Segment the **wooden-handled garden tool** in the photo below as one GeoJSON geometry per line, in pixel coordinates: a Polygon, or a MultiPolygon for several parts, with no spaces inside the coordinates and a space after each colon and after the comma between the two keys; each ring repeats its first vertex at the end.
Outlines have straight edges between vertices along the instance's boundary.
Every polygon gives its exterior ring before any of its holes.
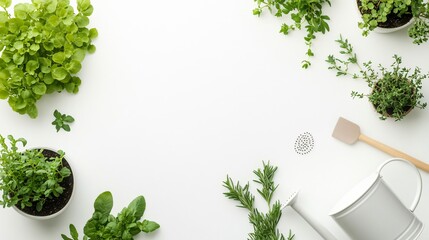
{"type": "Polygon", "coordinates": [[[338,121],[332,134],[333,137],[348,144],[352,144],[359,140],[368,144],[394,157],[405,159],[409,161],[419,168],[429,173],[429,164],[421,161],[407,154],[393,148],[375,140],[365,135],[361,134],[360,127],[356,124],[341,117],[338,120],[338,121]]]}

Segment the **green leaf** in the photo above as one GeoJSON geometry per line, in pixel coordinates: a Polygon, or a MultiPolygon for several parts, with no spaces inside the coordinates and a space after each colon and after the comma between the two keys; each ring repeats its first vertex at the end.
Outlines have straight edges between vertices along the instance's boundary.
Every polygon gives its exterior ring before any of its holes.
{"type": "Polygon", "coordinates": [[[95,212],[100,213],[104,216],[106,216],[107,217],[110,213],[113,207],[113,199],[112,194],[108,191],[101,193],[96,199],[94,203],[94,208],[95,212]]]}
{"type": "Polygon", "coordinates": [[[20,65],[24,62],[25,58],[25,56],[23,55],[18,54],[20,53],[15,53],[13,56],[13,61],[16,65],[20,65]]]}
{"type": "Polygon", "coordinates": [[[39,83],[37,84],[32,87],[32,91],[36,94],[41,96],[45,94],[47,89],[46,85],[43,83],[39,83]]]}
{"type": "Polygon", "coordinates": [[[53,114],[55,118],[60,119],[62,116],[62,114],[57,110],[55,110],[53,114]]]}
{"type": "Polygon", "coordinates": [[[48,18],[47,22],[53,27],[55,27],[59,25],[61,21],[61,20],[58,16],[54,15],[52,15],[48,18]]]}
{"type": "Polygon", "coordinates": [[[31,74],[33,74],[39,67],[39,62],[34,60],[31,60],[27,62],[26,67],[26,71],[30,73],[31,74]]]}
{"type": "Polygon", "coordinates": [[[51,85],[54,81],[54,79],[51,74],[45,74],[43,78],[43,82],[48,85],[51,85]]]}
{"type": "Polygon", "coordinates": [[[71,60],[70,63],[68,63],[66,67],[68,71],[72,74],[76,74],[81,70],[82,66],[80,62],[76,60],[71,60]]]}
{"type": "Polygon", "coordinates": [[[47,2],[50,2],[46,8],[46,9],[48,13],[54,13],[57,7],[57,2],[58,4],[57,0],[51,0],[47,2]]]}
{"type": "Polygon", "coordinates": [[[37,44],[33,44],[30,46],[30,50],[35,51],[33,52],[37,52],[40,48],[41,47],[37,44]]]}
{"type": "Polygon", "coordinates": [[[84,234],[89,237],[91,238],[96,235],[97,231],[97,226],[98,228],[99,222],[96,220],[91,218],[91,219],[88,220],[84,227],[84,234]]]}
{"type": "Polygon", "coordinates": [[[24,3],[18,3],[20,4],[16,4],[14,8],[14,13],[15,17],[25,20],[26,19],[28,15],[29,7],[32,4],[24,3]]]}
{"type": "Polygon", "coordinates": [[[88,48],[88,52],[91,54],[95,52],[96,51],[96,47],[94,45],[90,45],[88,48]]]}
{"type": "Polygon", "coordinates": [[[140,230],[146,233],[149,233],[154,231],[158,229],[159,227],[160,229],[160,225],[157,223],[152,221],[146,220],[144,220],[140,226],[140,230]]]}
{"type": "Polygon", "coordinates": [[[61,176],[66,177],[71,175],[71,172],[69,168],[65,167],[63,167],[60,171],[61,176]]]}
{"type": "Polygon", "coordinates": [[[53,53],[52,60],[57,63],[62,64],[63,62],[66,58],[65,53],[63,52],[58,52],[54,54],[53,53]]]}
{"type": "Polygon", "coordinates": [[[0,23],[6,23],[9,19],[9,15],[4,11],[0,11],[0,23]]]}
{"type": "Polygon", "coordinates": [[[70,232],[71,236],[74,240],[78,240],[78,233],[74,225],[72,224],[70,224],[69,227],[70,232]]]}
{"type": "Polygon", "coordinates": [[[65,124],[61,127],[67,132],[71,132],[69,131],[71,130],[69,125],[65,124]]]}
{"type": "Polygon", "coordinates": [[[87,9],[91,6],[90,0],[77,0],[77,8],[79,12],[85,11],[87,9]]]}
{"type": "Polygon", "coordinates": [[[94,39],[98,37],[98,30],[95,28],[91,28],[89,31],[89,37],[90,39],[94,39]]]}
{"type": "Polygon", "coordinates": [[[31,118],[36,118],[38,116],[38,112],[37,108],[34,104],[29,106],[28,105],[26,112],[31,118]]]}
{"type": "Polygon", "coordinates": [[[0,83],[2,79],[3,80],[6,80],[10,78],[9,70],[8,72],[6,69],[2,69],[1,71],[0,69],[0,83]]]}
{"type": "Polygon", "coordinates": [[[75,119],[71,116],[68,115],[64,117],[64,122],[66,122],[71,123],[75,121],[75,119]]]}
{"type": "Polygon", "coordinates": [[[76,15],[75,21],[76,25],[80,28],[86,27],[89,23],[89,18],[86,16],[82,15],[78,15],[77,17],[76,15]]]}
{"type": "Polygon", "coordinates": [[[57,67],[52,70],[52,76],[53,78],[58,80],[62,80],[66,78],[68,74],[68,72],[65,68],[61,67],[57,67]]]}
{"type": "Polygon", "coordinates": [[[0,0],[0,7],[5,8],[7,8],[11,6],[12,0],[0,0]]]}
{"type": "Polygon", "coordinates": [[[143,215],[146,207],[146,203],[144,198],[143,196],[139,196],[133,200],[128,206],[128,209],[132,211],[134,216],[137,218],[135,219],[140,219],[143,215]]]}
{"type": "Polygon", "coordinates": [[[22,41],[16,41],[13,46],[14,46],[15,49],[19,49],[18,50],[23,48],[23,46],[24,46],[22,41]]]}
{"type": "Polygon", "coordinates": [[[6,90],[0,89],[0,99],[7,99],[9,96],[9,94],[6,90]]]}
{"type": "Polygon", "coordinates": [[[75,239],[70,238],[63,234],[61,234],[62,239],[65,240],[77,240],[75,239]]]}

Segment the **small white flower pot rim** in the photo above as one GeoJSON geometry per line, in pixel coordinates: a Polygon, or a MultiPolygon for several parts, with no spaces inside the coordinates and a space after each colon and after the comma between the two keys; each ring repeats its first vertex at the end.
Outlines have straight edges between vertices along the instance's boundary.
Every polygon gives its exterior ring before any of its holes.
{"type": "Polygon", "coordinates": [[[376,27],[374,30],[374,32],[381,33],[390,33],[394,32],[407,28],[414,23],[414,18],[411,18],[407,23],[401,26],[394,28],[390,28],[376,27]]]}
{"type": "MultiPolygon", "coordinates": [[[[412,24],[414,23],[414,17],[412,17],[407,23],[403,25],[398,27],[392,28],[377,27],[372,31],[379,33],[390,33],[398,31],[402,29],[407,28],[412,24]]],[[[356,3],[356,9],[359,15],[360,19],[362,19],[362,14],[359,9],[358,5],[356,3]]]]}
{"type": "MultiPolygon", "coordinates": [[[[73,177],[73,188],[71,196],[67,203],[62,209],[55,213],[50,215],[42,216],[37,216],[25,213],[18,208],[19,207],[13,206],[13,210],[14,209],[20,214],[31,219],[38,220],[46,220],[54,218],[58,216],[66,210],[70,204],[74,196],[76,185],[75,187],[75,182],[73,177]]],[[[53,151],[57,153],[59,151],[51,148],[41,147],[35,147],[30,149],[40,149],[53,151]]],[[[67,162],[69,162],[68,159],[67,162]]]]}

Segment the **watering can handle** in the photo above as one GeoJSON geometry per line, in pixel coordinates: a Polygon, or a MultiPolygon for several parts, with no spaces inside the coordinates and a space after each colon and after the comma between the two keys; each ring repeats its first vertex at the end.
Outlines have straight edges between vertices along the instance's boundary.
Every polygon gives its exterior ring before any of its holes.
{"type": "Polygon", "coordinates": [[[412,212],[414,211],[418,204],[420,200],[422,192],[422,178],[420,173],[416,166],[410,162],[406,160],[399,158],[391,158],[380,165],[377,171],[380,176],[380,174],[381,170],[389,163],[393,162],[394,161],[398,161],[403,162],[411,166],[416,172],[418,177],[417,186],[417,190],[416,195],[411,205],[410,210],[412,212]]]}

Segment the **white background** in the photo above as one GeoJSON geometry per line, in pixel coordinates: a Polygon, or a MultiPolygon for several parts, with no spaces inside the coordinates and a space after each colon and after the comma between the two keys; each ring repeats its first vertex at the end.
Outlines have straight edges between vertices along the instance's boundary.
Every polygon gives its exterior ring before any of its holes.
{"type": "MultiPolygon", "coordinates": [[[[235,207],[236,203],[224,197],[222,184],[227,174],[243,183],[254,179],[253,170],[262,167],[262,160],[279,167],[275,180],[279,185],[275,198],[284,202],[294,190],[301,189],[297,204],[313,218],[340,239],[349,239],[328,215],[330,209],[345,192],[376,169],[389,156],[362,143],[347,145],[331,137],[337,118],[342,116],[359,124],[363,133],[429,163],[427,145],[429,110],[414,110],[401,122],[381,121],[367,100],[354,100],[349,96],[352,90],[369,92],[365,82],[348,78],[337,78],[324,61],[328,54],[338,53],[338,46],[334,41],[341,34],[353,44],[360,60],[390,65],[395,52],[403,57],[404,65],[410,67],[420,66],[425,72],[429,71],[427,57],[429,53],[428,44],[413,45],[404,31],[384,35],[375,33],[365,38],[357,27],[358,17],[354,1],[332,0],[332,7],[326,6],[324,10],[331,18],[331,31],[324,35],[318,35],[313,47],[316,56],[310,60],[314,63],[307,71],[300,68],[306,49],[303,39],[305,32],[296,31],[287,36],[278,33],[283,19],[276,18],[266,12],[259,18],[251,14],[256,4],[251,0],[130,1],[92,0],[95,9],[90,26],[98,28],[97,52],[86,57],[81,73],[82,85],[77,96],[64,93],[46,96],[38,103],[39,117],[34,120],[13,112],[5,101],[0,102],[0,134],[27,138],[30,147],[41,146],[64,150],[73,168],[76,181],[76,193],[68,210],[53,220],[39,222],[25,218],[11,209],[0,209],[1,239],[60,239],[60,234],[68,232],[68,225],[73,222],[80,231],[91,214],[93,201],[103,191],[110,190],[114,197],[114,214],[119,211],[138,195],[144,195],[147,202],[145,218],[159,222],[162,228],[149,235],[142,234],[135,239],[180,240],[229,240],[246,239],[251,229],[245,210],[235,207]],[[55,108],[76,118],[70,133],[55,131],[52,114],[55,108]],[[304,132],[310,132],[315,138],[315,148],[306,156],[294,152],[295,139],[304,132]]],[[[391,166],[384,176],[407,206],[413,198],[415,177],[409,169],[391,166]]],[[[291,228],[297,240],[319,239],[318,235],[291,209],[286,209],[278,227],[286,235],[291,228]]],[[[428,190],[429,174],[422,172],[424,189],[420,204],[415,213],[425,224],[429,224],[429,195],[428,190]]],[[[429,85],[425,80],[423,92],[429,98],[429,85]]],[[[429,239],[429,229],[425,228],[421,239],[429,239]]],[[[251,190],[256,193],[255,184],[251,190]]]]}

